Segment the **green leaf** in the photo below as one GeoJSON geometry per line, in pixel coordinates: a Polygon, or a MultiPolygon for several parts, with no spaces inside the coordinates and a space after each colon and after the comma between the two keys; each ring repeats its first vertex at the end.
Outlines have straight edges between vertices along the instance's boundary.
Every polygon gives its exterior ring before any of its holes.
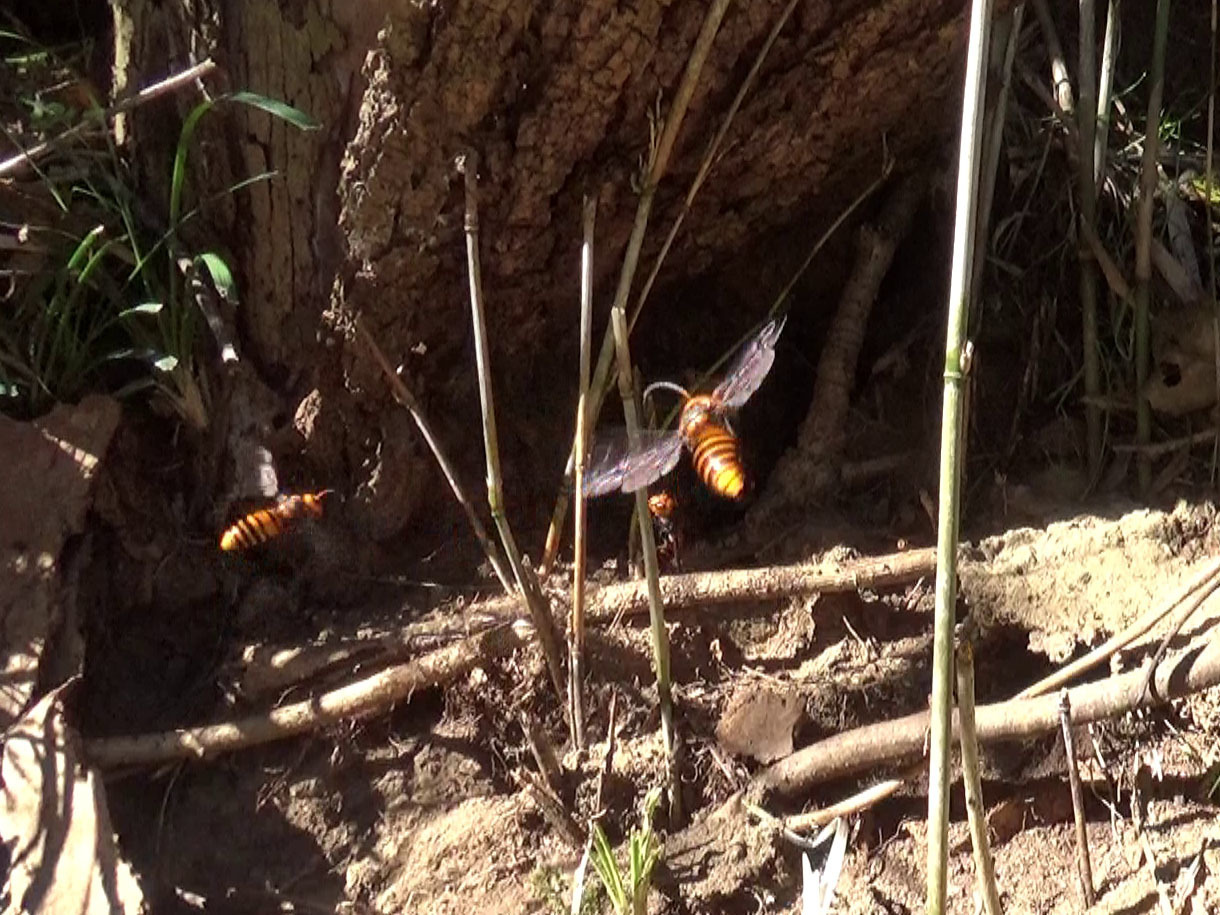
{"type": "Polygon", "coordinates": [[[138,315],[155,315],[161,313],[164,307],[163,302],[146,302],[124,310],[119,313],[118,318],[123,319],[138,315]]]}
{"type": "Polygon", "coordinates": [[[237,288],[235,280],[229,267],[221,256],[213,252],[206,252],[199,255],[195,258],[196,264],[201,266],[207,271],[216,290],[226,302],[237,302],[237,288]]]}
{"type": "Polygon", "coordinates": [[[156,359],[153,363],[154,368],[162,372],[168,373],[173,371],[178,367],[179,362],[178,358],[172,355],[167,355],[156,359]]]}
{"type": "Polygon", "coordinates": [[[227,100],[249,105],[287,122],[303,130],[317,130],[321,125],[303,112],[287,103],[248,91],[240,91],[227,96],[227,100]]]}

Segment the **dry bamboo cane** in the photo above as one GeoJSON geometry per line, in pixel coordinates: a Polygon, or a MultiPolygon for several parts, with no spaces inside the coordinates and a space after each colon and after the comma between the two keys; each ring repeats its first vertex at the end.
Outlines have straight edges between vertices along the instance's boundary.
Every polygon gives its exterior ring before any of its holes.
{"type": "Polygon", "coordinates": [[[360,320],[356,317],[354,324],[356,332],[364,341],[387,379],[395,400],[409,412],[435,459],[455,498],[464,511],[475,537],[483,549],[506,594],[513,595],[514,589],[500,553],[488,535],[472,504],[457,479],[456,469],[449,460],[434,431],[415,398],[391,366],[388,360],[360,320]]]}
{"type": "Polygon", "coordinates": [[[537,583],[525,567],[504,511],[503,494],[483,300],[478,249],[477,155],[472,151],[467,153],[459,166],[465,173],[465,228],[472,321],[475,341],[487,472],[487,490],[489,507],[512,571],[529,610],[558,699],[563,704],[565,696],[563,671],[553,617],[537,583]]]}
{"type": "Polygon", "coordinates": [[[579,392],[576,423],[575,477],[576,503],[574,513],[574,548],[572,602],[569,629],[569,681],[570,729],[574,747],[581,749],[584,743],[583,651],[585,634],[586,506],[582,494],[588,436],[587,409],[591,356],[594,233],[597,198],[585,198],[582,216],[581,304],[579,375],[579,392]]]}

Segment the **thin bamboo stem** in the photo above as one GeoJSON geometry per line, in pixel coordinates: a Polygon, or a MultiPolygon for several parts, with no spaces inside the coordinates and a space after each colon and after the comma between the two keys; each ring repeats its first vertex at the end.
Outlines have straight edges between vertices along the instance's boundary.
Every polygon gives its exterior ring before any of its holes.
{"type": "Polygon", "coordinates": [[[972,0],[962,117],[954,243],[947,316],[943,411],[941,425],[941,453],[931,726],[931,752],[929,768],[927,912],[937,915],[944,912],[947,891],[948,801],[951,742],[954,613],[956,602],[957,552],[962,459],[963,381],[963,351],[968,319],[968,299],[977,205],[976,192],[982,141],[981,130],[990,25],[993,5],[992,0],[972,0]]]}
{"type": "MultiPolygon", "coordinates": [[[[672,106],[655,147],[650,150],[649,165],[642,186],[635,219],[625,252],[613,306],[625,309],[637,267],[656,189],[666,172],[675,141],[714,40],[731,0],[713,0],[691,53],[672,106]]],[[[576,448],[573,444],[564,473],[564,482],[554,508],[540,567],[545,576],[555,560],[572,490],[568,487],[574,476],[576,448]]],[[[615,357],[615,344],[612,328],[607,327],[590,387],[588,427],[594,428],[605,398],[615,357]]]]}
{"type": "MultiPolygon", "coordinates": [[[[580,321],[579,390],[576,424],[575,455],[575,488],[577,493],[583,492],[584,469],[588,441],[587,404],[591,365],[594,230],[596,217],[597,197],[585,198],[582,214],[582,237],[580,321]]],[[[575,747],[580,750],[584,745],[583,659],[585,631],[586,521],[586,504],[584,498],[577,496],[574,512],[574,548],[572,602],[569,629],[569,697],[571,736],[575,747]]]]}
{"type": "Polygon", "coordinates": [[[515,590],[499,551],[488,535],[477,513],[458,480],[456,469],[450,461],[433,429],[413,395],[405,385],[371,335],[357,317],[354,321],[356,332],[363,339],[386,378],[395,400],[409,412],[434,457],[456,500],[463,510],[477,541],[483,549],[499,581],[508,595],[512,595],[515,590]]]}
{"type": "Polygon", "coordinates": [[[1093,166],[1095,197],[1100,195],[1104,184],[1106,162],[1110,129],[1113,85],[1116,63],[1121,44],[1121,31],[1120,0],[1110,0],[1107,4],[1107,14],[1102,51],[1102,57],[1098,80],[1097,115],[1093,166]]]}
{"type": "MultiPolygon", "coordinates": [[[[1094,167],[1097,103],[1097,89],[1094,0],[1079,0],[1079,103],[1077,107],[1077,180],[1081,235],[1096,229],[1096,187],[1094,167]]],[[[1086,243],[1078,245],[1080,291],[1082,322],[1082,347],[1084,374],[1087,454],[1090,479],[1095,481],[1100,477],[1103,455],[1104,414],[1098,403],[1101,392],[1101,366],[1100,362],[1097,305],[1097,265],[1086,243]]]]}
{"type": "MultiPolygon", "coordinates": [[[[1014,7],[1010,15],[997,24],[997,51],[1002,44],[1004,56],[999,78],[1000,82],[993,109],[988,113],[987,130],[980,184],[978,224],[985,228],[990,226],[996,178],[1003,148],[1003,134],[1012,82],[1012,73],[1020,38],[1025,7],[1023,3],[1014,7]],[[998,33],[999,26],[1005,31],[1001,39],[998,33]]],[[[986,252],[990,239],[987,230],[977,233],[971,284],[970,307],[974,308],[979,299],[986,262],[986,252]]]]}
{"type": "Polygon", "coordinates": [[[525,568],[504,509],[502,484],[485,318],[478,247],[479,229],[478,218],[477,155],[470,150],[460,165],[465,174],[465,228],[472,321],[474,333],[486,461],[486,480],[489,508],[515,579],[529,609],[558,699],[563,703],[565,696],[563,672],[553,618],[543,596],[525,568]]]}
{"type": "MultiPolygon", "coordinates": [[[[669,762],[671,819],[680,818],[680,782],[675,776],[674,763],[678,749],[673,718],[668,634],[666,629],[653,527],[647,507],[647,493],[644,487],[635,492],[636,509],[648,591],[654,667],[656,677],[663,741],[669,762]]],[[[630,446],[633,450],[638,446],[640,429],[638,413],[633,393],[632,374],[626,317],[621,302],[611,310],[611,323],[616,347],[619,375],[619,383],[630,446]]]]}
{"type": "Polygon", "coordinates": [[[720,148],[736,115],[757,78],[763,64],[778,36],[790,18],[800,0],[789,0],[760,49],[728,109],[717,132],[708,146],[699,169],[691,183],[681,209],[677,215],[663,244],[654,261],[652,269],[641,287],[628,323],[628,331],[632,332],[668,253],[686,217],[690,212],[694,201],[710,173],[720,148]]]}
{"type": "Polygon", "coordinates": [[[994,871],[994,861],[990,845],[981,785],[978,742],[975,712],[974,635],[972,626],[968,626],[959,648],[957,676],[960,742],[962,757],[962,774],[975,868],[986,915],[1001,915],[1002,909],[994,871]]]}
{"type": "Polygon", "coordinates": [[[1071,727],[1071,703],[1069,693],[1065,688],[1059,696],[1059,709],[1061,730],[1063,738],[1073,809],[1075,830],[1077,845],[1077,864],[1082,894],[1083,909],[1091,908],[1095,902],[1095,897],[1084,809],[1083,792],[1077,764],[1071,727]]]}
{"type": "MultiPolygon", "coordinates": [[[[1135,345],[1137,406],[1136,421],[1136,439],[1138,444],[1147,444],[1151,437],[1151,409],[1144,392],[1147,386],[1150,362],[1149,302],[1152,271],[1151,262],[1153,208],[1158,178],[1159,127],[1164,87],[1164,72],[1170,0],[1157,0],[1152,61],[1149,76],[1149,94],[1146,117],[1143,157],[1141,165],[1140,190],[1136,217],[1135,288],[1135,345]]],[[[1152,479],[1152,460],[1143,452],[1137,454],[1137,467],[1140,490],[1143,495],[1150,491],[1152,479]]]]}

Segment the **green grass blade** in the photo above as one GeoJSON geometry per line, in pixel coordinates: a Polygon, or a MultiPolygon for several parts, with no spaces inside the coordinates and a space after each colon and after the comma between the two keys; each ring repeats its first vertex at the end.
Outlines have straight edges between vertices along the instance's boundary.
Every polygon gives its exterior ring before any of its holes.
{"type": "Polygon", "coordinates": [[[263,111],[275,117],[285,121],[302,130],[317,130],[321,125],[306,114],[298,109],[281,101],[273,99],[248,91],[238,91],[226,97],[227,100],[245,104],[263,111]]]}
{"type": "Polygon", "coordinates": [[[205,252],[195,257],[195,264],[205,269],[217,291],[226,302],[237,302],[237,284],[227,263],[220,255],[214,252],[205,252]]]}

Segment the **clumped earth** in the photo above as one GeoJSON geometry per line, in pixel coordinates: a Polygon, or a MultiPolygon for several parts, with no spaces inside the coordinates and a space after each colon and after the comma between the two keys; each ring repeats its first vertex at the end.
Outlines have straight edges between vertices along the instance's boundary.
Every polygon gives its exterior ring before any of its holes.
{"type": "MultiPolygon", "coordinates": [[[[561,795],[578,822],[594,813],[594,786],[604,761],[610,697],[616,696],[614,765],[603,787],[604,825],[616,845],[636,823],[643,796],[665,773],[645,619],[596,626],[590,636],[590,747],[584,755],[564,751],[567,731],[538,653],[531,649],[478,667],[442,690],[428,690],[381,716],[208,761],[129,773],[106,786],[122,848],[165,910],[254,911],[289,902],[301,911],[550,912],[543,887],[562,888],[581,856],[541,805],[522,723],[529,718],[562,757],[561,795]]],[[[669,622],[681,734],[683,803],[692,820],[672,830],[659,818],[664,853],[650,910],[673,912],[799,912],[800,858],[772,827],[749,814],[737,793],[763,764],[824,736],[925,709],[930,685],[931,586],[922,579],[885,591],[676,610],[669,622]]],[[[979,702],[1001,700],[1127,625],[1180,586],[1216,548],[1215,506],[1183,501],[1166,511],[1109,503],[1067,520],[976,538],[963,548],[962,598],[984,626],[976,661],[979,702]]],[[[1204,773],[1217,764],[1220,700],[1213,690],[1160,710],[1077,730],[1100,912],[1152,911],[1159,890],[1203,913],[1220,904],[1220,858],[1204,773]],[[1200,854],[1204,865],[1188,898],[1184,874],[1200,854]]],[[[369,587],[358,611],[303,593],[295,617],[269,620],[246,593],[235,621],[205,620],[223,589],[217,583],[189,603],[121,625],[122,602],[110,599],[112,635],[90,660],[87,732],[131,731],[224,717],[278,696],[229,696],[230,713],[213,688],[216,669],[237,671],[242,647],[290,645],[394,632],[413,618],[442,618],[456,630],[478,618],[480,602],[448,594],[430,601],[395,586],[369,587]],[[197,639],[214,645],[210,669],[189,671],[174,657],[198,656],[197,639]]],[[[1007,912],[1077,912],[1073,821],[1061,742],[1051,736],[984,748],[984,789],[999,881],[1007,912]]],[[[915,912],[924,904],[926,787],[917,780],[858,819],[839,891],[838,912],[915,912]]],[[[953,911],[973,911],[974,878],[959,784],[954,794],[950,882],[953,911]]],[[[823,785],[773,814],[825,806],[898,770],[898,766],[823,785]]],[[[259,568],[265,607],[281,607],[300,575],[259,568]]],[[[1153,636],[1119,654],[1117,665],[1137,666],[1157,644],[1153,636]]],[[[1184,635],[1205,631],[1220,611],[1207,605],[1184,635]]],[[[365,671],[354,663],[341,667],[339,680],[365,671]]],[[[299,699],[308,685],[297,685],[277,697],[299,699]]]]}

